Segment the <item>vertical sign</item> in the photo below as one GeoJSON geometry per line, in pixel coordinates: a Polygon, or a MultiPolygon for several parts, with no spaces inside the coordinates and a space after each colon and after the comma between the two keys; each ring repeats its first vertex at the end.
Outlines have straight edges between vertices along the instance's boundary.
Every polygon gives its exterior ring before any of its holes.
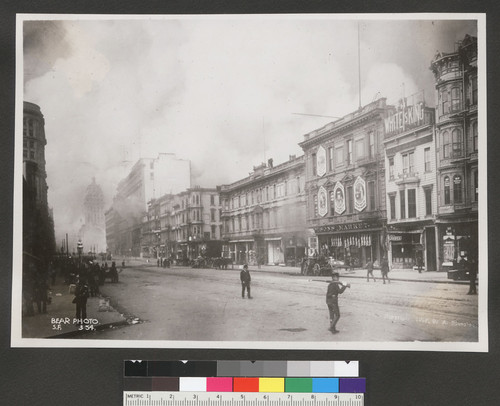
{"type": "Polygon", "coordinates": [[[335,213],[340,214],[342,214],[345,210],[345,194],[344,187],[341,182],[337,182],[334,188],[334,205],[335,213]]]}
{"type": "Polygon", "coordinates": [[[363,180],[359,175],[354,183],[354,188],[355,198],[354,205],[356,210],[361,211],[365,209],[366,207],[366,184],[364,180],[363,180]]]}
{"type": "Polygon", "coordinates": [[[317,160],[317,175],[321,177],[322,176],[326,174],[326,151],[324,147],[320,146],[318,149],[316,158],[317,160]]]}
{"type": "Polygon", "coordinates": [[[328,210],[327,201],[327,193],[326,189],[322,186],[321,186],[318,191],[318,214],[323,217],[327,214],[328,210]]]}

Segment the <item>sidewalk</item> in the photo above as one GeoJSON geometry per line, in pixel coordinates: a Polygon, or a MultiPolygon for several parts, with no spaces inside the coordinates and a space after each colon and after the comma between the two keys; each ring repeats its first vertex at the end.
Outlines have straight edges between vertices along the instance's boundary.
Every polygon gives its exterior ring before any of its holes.
{"type": "MultiPolygon", "coordinates": [[[[448,279],[447,272],[426,272],[418,273],[418,271],[410,269],[394,269],[389,272],[389,278],[394,281],[417,282],[438,283],[457,284],[466,285],[470,283],[466,279],[461,281],[457,280],[448,279]]],[[[250,266],[250,272],[259,272],[278,273],[301,276],[300,267],[295,267],[274,265],[261,265],[260,268],[256,266],[250,266]]],[[[367,273],[366,269],[360,268],[352,270],[338,269],[341,278],[355,278],[366,279],[367,273]]],[[[156,259],[149,259],[149,264],[146,259],[136,258],[130,258],[126,260],[127,266],[144,266],[146,265],[156,267],[156,259]]],[[[382,280],[380,269],[374,269],[374,275],[377,280],[382,280]]],[[[241,265],[228,266],[228,270],[241,270],[241,265]]],[[[308,277],[323,278],[329,279],[329,276],[318,276],[308,275],[308,277]]],[[[119,262],[121,265],[121,258],[119,262]]]]}
{"type": "Polygon", "coordinates": [[[69,286],[62,283],[62,277],[58,277],[55,286],[49,288],[49,294],[52,298],[52,303],[47,305],[47,313],[38,314],[36,303],[34,306],[35,316],[23,316],[22,321],[22,338],[63,338],[76,336],[85,333],[127,323],[126,319],[109,305],[109,300],[99,297],[89,297],[87,303],[87,316],[86,323],[80,325],[76,323],[75,315],[76,311],[76,305],[72,303],[74,295],[69,293],[69,286]]]}

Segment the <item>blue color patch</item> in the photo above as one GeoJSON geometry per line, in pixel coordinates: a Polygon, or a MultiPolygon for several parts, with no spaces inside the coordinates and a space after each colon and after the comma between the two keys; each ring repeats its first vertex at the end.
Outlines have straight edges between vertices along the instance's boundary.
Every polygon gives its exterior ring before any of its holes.
{"type": "Polygon", "coordinates": [[[312,387],[312,393],[339,393],[339,378],[313,378],[312,387]]]}

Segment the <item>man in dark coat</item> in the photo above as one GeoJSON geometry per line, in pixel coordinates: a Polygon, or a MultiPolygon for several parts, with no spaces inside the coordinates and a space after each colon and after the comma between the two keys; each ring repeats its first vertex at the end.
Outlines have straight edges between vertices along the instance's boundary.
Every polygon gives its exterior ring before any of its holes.
{"type": "Polygon", "coordinates": [[[246,297],[245,296],[245,289],[247,290],[248,298],[252,299],[250,291],[250,287],[251,277],[248,269],[248,265],[246,263],[243,267],[243,269],[240,274],[240,279],[242,286],[242,298],[246,297]]]}
{"type": "Polygon", "coordinates": [[[83,319],[87,318],[86,310],[87,300],[89,296],[89,288],[87,284],[83,279],[79,279],[75,291],[75,297],[73,301],[76,305],[76,319],[83,319]]]}
{"type": "Polygon", "coordinates": [[[348,286],[350,289],[350,284],[344,284],[339,281],[339,274],[335,271],[332,275],[332,281],[329,283],[326,296],[326,302],[329,310],[330,322],[330,326],[329,330],[333,333],[338,333],[338,330],[336,330],[336,325],[340,317],[340,312],[338,304],[338,295],[343,293],[348,286]]]}
{"type": "Polygon", "coordinates": [[[470,295],[475,295],[477,294],[476,283],[477,274],[478,272],[477,263],[474,259],[469,262],[468,260],[466,263],[466,269],[468,270],[469,274],[469,290],[467,294],[470,295]]]}
{"type": "Polygon", "coordinates": [[[376,281],[376,280],[373,274],[373,269],[374,267],[372,259],[371,261],[370,259],[366,265],[367,273],[367,282],[369,282],[370,275],[373,279],[375,283],[376,281]]]}

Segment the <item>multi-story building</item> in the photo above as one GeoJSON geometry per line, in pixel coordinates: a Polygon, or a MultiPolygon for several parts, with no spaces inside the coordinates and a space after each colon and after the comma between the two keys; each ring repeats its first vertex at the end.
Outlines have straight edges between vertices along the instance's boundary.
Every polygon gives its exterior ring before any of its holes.
{"type": "Polygon", "coordinates": [[[190,161],[176,158],[174,154],[160,153],[157,158],[141,158],[132,168],[128,176],[118,184],[117,193],[113,199],[112,210],[105,213],[111,217],[106,219],[106,225],[111,227],[113,235],[107,238],[107,244],[113,254],[123,255],[127,254],[137,256],[141,253],[141,246],[140,239],[143,216],[148,211],[148,201],[167,194],[175,194],[187,189],[191,186],[191,180],[190,161]],[[118,247],[120,251],[112,251],[118,247]],[[122,235],[124,233],[129,235],[122,235]]]}
{"type": "Polygon", "coordinates": [[[381,98],[340,119],[304,135],[304,140],[299,144],[304,150],[306,165],[307,225],[312,232],[308,242],[309,254],[332,256],[339,260],[348,260],[353,266],[363,266],[370,259],[379,261],[386,253],[385,239],[386,235],[386,201],[384,155],[383,145],[385,129],[385,121],[388,111],[385,98],[381,98]]]}
{"type": "Polygon", "coordinates": [[[247,177],[231,184],[220,186],[220,193],[222,204],[224,251],[224,256],[229,257],[237,264],[248,263],[253,265],[258,264],[283,264],[296,265],[305,254],[306,238],[304,178],[304,157],[291,156],[287,162],[274,166],[271,158],[267,164],[262,164],[253,168],[253,172],[247,177]]]}
{"type": "Polygon", "coordinates": [[[143,220],[142,239],[142,252],[144,256],[159,257],[174,257],[181,262],[194,259],[199,256],[214,257],[221,257],[221,221],[220,216],[221,208],[217,188],[208,188],[194,187],[174,195],[169,194],[150,201],[148,211],[143,220]]]}
{"type": "Polygon", "coordinates": [[[430,66],[435,78],[436,106],[437,198],[438,211],[436,220],[438,245],[438,266],[441,271],[455,266],[462,255],[477,260],[478,230],[478,148],[479,137],[478,128],[478,87],[477,64],[477,38],[467,35],[462,41],[456,44],[455,50],[450,53],[437,53],[430,66]]]}
{"type": "Polygon", "coordinates": [[[106,252],[106,228],[104,212],[104,196],[101,187],[97,185],[94,177],[91,184],[87,188],[83,203],[85,224],[84,223],[79,232],[79,240],[83,243],[85,252],[89,251],[95,253],[106,252]]]}
{"type": "Polygon", "coordinates": [[[437,210],[436,165],[434,141],[434,109],[425,107],[424,93],[420,93],[400,100],[399,105],[389,109],[385,124],[385,151],[388,239],[390,245],[389,259],[395,269],[410,268],[421,264],[428,270],[436,271],[436,229],[434,223],[437,210]]]}
{"type": "Polygon", "coordinates": [[[45,135],[45,121],[39,106],[25,101],[23,107],[23,252],[27,255],[36,258],[39,263],[48,261],[55,250],[55,240],[53,219],[51,215],[52,211],[48,208],[48,189],[46,180],[47,176],[45,166],[45,147],[47,143],[45,135]]]}

